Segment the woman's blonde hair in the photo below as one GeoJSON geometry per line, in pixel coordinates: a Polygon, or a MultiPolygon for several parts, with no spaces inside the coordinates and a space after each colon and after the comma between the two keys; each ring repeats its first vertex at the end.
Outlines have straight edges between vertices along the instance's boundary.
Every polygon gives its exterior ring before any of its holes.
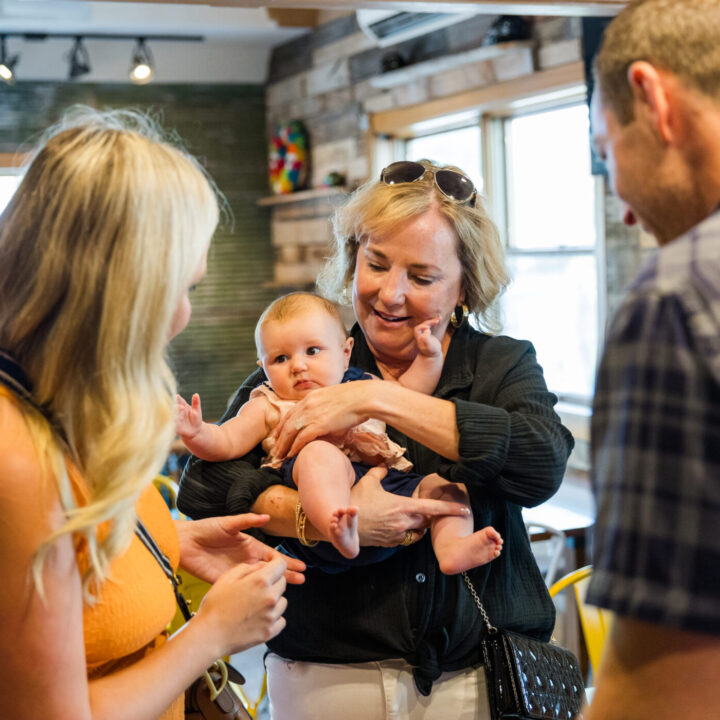
{"type": "Polygon", "coordinates": [[[333,219],[334,235],[334,251],[318,278],[318,289],[329,298],[347,304],[356,264],[358,248],[363,239],[374,235],[390,237],[395,228],[435,207],[453,228],[457,239],[457,253],[462,269],[462,284],[466,304],[482,328],[489,332],[497,332],[500,327],[495,301],[508,284],[509,279],[505,265],[504,252],[496,226],[490,219],[479,197],[475,200],[475,206],[456,202],[439,192],[434,183],[434,171],[441,169],[452,169],[464,174],[458,167],[440,166],[428,160],[420,160],[421,164],[428,170],[420,181],[390,185],[380,181],[369,181],[355,191],[346,204],[337,210],[333,219]]]}
{"type": "Polygon", "coordinates": [[[82,580],[87,598],[92,584],[105,578],[110,561],[128,546],[136,521],[134,506],[139,495],[163,465],[174,434],[175,380],[165,356],[173,315],[205,253],[218,220],[218,201],[212,184],[193,157],[164,140],[154,120],[133,111],[100,112],[78,107],[41,143],[9,205],[0,218],[0,346],[14,355],[33,383],[33,398],[54,422],[28,410],[28,422],[38,451],[51,462],[67,521],[47,539],[36,556],[33,571],[40,588],[42,560],[55,538],[73,532],[87,543],[90,565],[82,580]],[[89,503],[76,505],[65,464],[65,458],[77,465],[89,492],[89,503]],[[110,520],[108,533],[97,536],[97,525],[110,520]]]}

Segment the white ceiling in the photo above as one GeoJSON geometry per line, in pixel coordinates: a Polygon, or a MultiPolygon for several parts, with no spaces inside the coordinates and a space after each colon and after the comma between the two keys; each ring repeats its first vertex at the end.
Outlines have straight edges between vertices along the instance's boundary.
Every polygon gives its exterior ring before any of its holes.
{"type": "MultiPolygon", "coordinates": [[[[0,32],[64,34],[108,33],[112,34],[204,36],[204,42],[178,42],[150,40],[149,45],[155,61],[155,82],[226,83],[262,83],[266,81],[271,48],[304,33],[304,29],[279,27],[263,8],[214,7],[208,5],[155,2],[91,2],[83,0],[0,0],[0,32]]],[[[16,69],[17,81],[61,81],[67,78],[71,39],[50,38],[40,41],[11,36],[7,38],[7,53],[20,56],[16,69]]],[[[85,39],[92,71],[79,82],[128,82],[128,67],[134,40],[115,40],[85,39]]]]}
{"type": "Polygon", "coordinates": [[[151,2],[107,2],[68,0],[0,0],[0,31],[62,33],[108,33],[202,35],[210,39],[223,40],[234,39],[277,44],[297,34],[297,30],[278,27],[263,8],[220,7],[198,4],[179,4],[151,2]]]}

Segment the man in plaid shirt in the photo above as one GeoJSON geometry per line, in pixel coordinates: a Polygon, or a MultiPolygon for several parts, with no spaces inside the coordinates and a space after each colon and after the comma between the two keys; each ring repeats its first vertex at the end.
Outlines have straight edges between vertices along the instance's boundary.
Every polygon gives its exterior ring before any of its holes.
{"type": "Polygon", "coordinates": [[[587,600],[617,613],[588,717],[594,720],[720,719],[720,374],[720,32],[720,0],[638,0],[623,10],[607,29],[596,63],[597,91],[593,100],[593,130],[596,149],[605,160],[616,192],[624,204],[624,221],[631,225],[638,222],[655,235],[660,250],[632,286],[611,327],[597,381],[592,430],[593,480],[598,505],[593,576],[587,600]]]}

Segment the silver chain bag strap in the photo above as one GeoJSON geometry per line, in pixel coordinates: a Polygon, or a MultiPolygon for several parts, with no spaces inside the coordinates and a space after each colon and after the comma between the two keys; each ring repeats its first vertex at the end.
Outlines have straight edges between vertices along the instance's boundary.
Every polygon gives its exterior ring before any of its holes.
{"type": "Polygon", "coordinates": [[[462,576],[482,617],[488,634],[481,642],[492,720],[581,720],[585,700],[584,683],[577,659],[573,653],[565,648],[493,626],[476,590],[467,574],[463,571],[462,576]]]}

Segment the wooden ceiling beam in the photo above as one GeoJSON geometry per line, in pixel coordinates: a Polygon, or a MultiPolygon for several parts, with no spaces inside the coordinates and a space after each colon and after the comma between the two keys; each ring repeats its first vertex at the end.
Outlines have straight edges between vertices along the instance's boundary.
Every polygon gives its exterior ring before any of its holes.
{"type": "MultiPolygon", "coordinates": [[[[143,0],[147,3],[175,3],[221,7],[285,9],[291,9],[311,11],[316,10],[353,10],[361,8],[391,9],[409,11],[442,11],[453,12],[467,11],[468,6],[481,9],[482,14],[550,15],[555,16],[612,16],[628,3],[621,0],[435,0],[431,2],[424,0],[219,0],[143,0]]],[[[135,2],[138,0],[112,0],[116,2],[135,2]]],[[[80,3],[86,0],[75,0],[80,3]]]]}

